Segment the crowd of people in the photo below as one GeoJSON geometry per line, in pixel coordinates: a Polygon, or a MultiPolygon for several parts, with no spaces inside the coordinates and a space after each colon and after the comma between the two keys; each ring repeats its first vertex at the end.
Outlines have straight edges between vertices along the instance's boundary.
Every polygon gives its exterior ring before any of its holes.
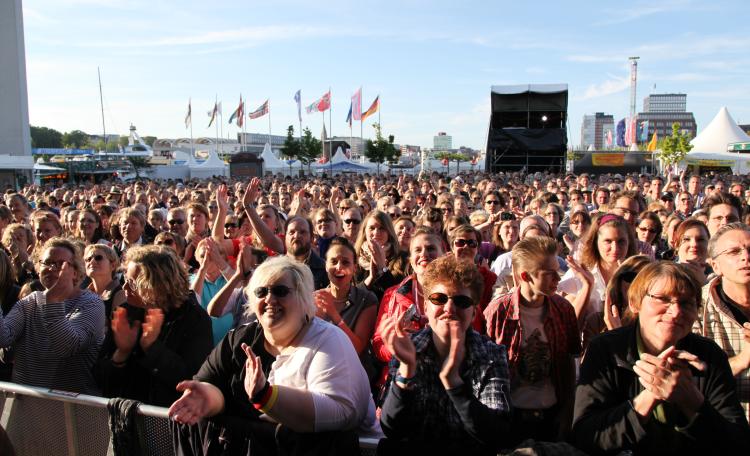
{"type": "Polygon", "coordinates": [[[667,453],[748,453],[750,442],[750,180],[728,175],[681,176],[489,173],[408,176],[350,175],[211,180],[32,186],[6,191],[0,203],[0,348],[0,380],[107,397],[121,397],[168,408],[176,454],[288,454],[352,454],[362,436],[379,439],[378,454],[491,454],[543,442],[566,454],[667,453]]]}

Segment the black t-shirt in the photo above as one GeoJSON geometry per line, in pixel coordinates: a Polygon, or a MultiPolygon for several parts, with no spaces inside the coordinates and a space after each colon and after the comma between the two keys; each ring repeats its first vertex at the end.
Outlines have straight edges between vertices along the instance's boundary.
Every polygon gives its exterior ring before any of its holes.
{"type": "Polygon", "coordinates": [[[750,321],[747,317],[739,308],[738,304],[726,295],[720,282],[717,287],[717,293],[719,298],[726,307],[729,308],[735,320],[741,325],[745,323],[750,321]]]}
{"type": "Polygon", "coordinates": [[[219,388],[224,396],[225,407],[224,414],[243,418],[257,418],[260,414],[253,406],[248,397],[244,387],[246,355],[241,346],[242,342],[248,344],[256,355],[260,357],[263,371],[267,378],[275,358],[265,350],[264,343],[263,329],[256,321],[236,328],[230,331],[214,349],[209,355],[193,379],[210,383],[219,388]]]}

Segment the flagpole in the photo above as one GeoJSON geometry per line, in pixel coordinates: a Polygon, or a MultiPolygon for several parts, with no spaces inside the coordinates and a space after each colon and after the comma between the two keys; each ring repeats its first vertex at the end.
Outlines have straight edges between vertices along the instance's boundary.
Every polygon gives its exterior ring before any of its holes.
{"type": "Polygon", "coordinates": [[[329,145],[329,160],[331,160],[333,155],[332,144],[332,139],[333,135],[332,130],[332,99],[331,88],[329,85],[329,129],[328,133],[329,145]]]}
{"type": "Polygon", "coordinates": [[[220,152],[223,153],[223,109],[219,109],[219,119],[220,127],[219,125],[220,131],[220,135],[221,141],[219,145],[220,148],[220,152]]]}
{"type": "MultiPolygon", "coordinates": [[[[217,154],[218,154],[219,134],[219,127],[218,122],[215,126],[216,141],[215,148],[217,150],[217,154]]],[[[214,106],[215,111],[218,110],[218,94],[216,94],[215,97],[215,108],[214,106]]],[[[219,112],[215,112],[216,115],[219,112]]]]}
{"type": "Polygon", "coordinates": [[[268,115],[269,133],[269,138],[268,140],[270,146],[271,144],[271,123],[270,104],[270,98],[268,101],[268,115]]]}
{"type": "Polygon", "coordinates": [[[193,137],[192,118],[192,113],[191,100],[190,98],[189,104],[190,116],[189,121],[190,119],[190,130],[191,148],[191,152],[194,157],[194,144],[193,137]]]}

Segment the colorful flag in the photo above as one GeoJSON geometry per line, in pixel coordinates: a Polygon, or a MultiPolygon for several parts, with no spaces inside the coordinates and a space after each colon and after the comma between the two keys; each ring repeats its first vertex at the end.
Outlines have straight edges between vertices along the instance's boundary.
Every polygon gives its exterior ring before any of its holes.
{"type": "Polygon", "coordinates": [[[361,110],[361,86],[354,94],[352,97],[352,107],[350,109],[352,116],[352,120],[358,121],[361,120],[362,113],[361,110]]]}
{"type": "Polygon", "coordinates": [[[299,90],[294,94],[294,99],[297,104],[298,112],[298,117],[300,122],[302,121],[301,112],[301,90],[299,90]]]}
{"type": "Polygon", "coordinates": [[[242,127],[244,120],[244,103],[240,95],[240,100],[238,108],[236,109],[230,117],[228,123],[231,124],[236,118],[236,123],[238,127],[242,127]]]}
{"type": "Polygon", "coordinates": [[[622,118],[617,124],[616,129],[616,140],[617,146],[621,147],[625,147],[626,119],[622,118]]]}
{"type": "Polygon", "coordinates": [[[266,100],[259,108],[252,112],[247,115],[251,119],[256,119],[265,115],[269,113],[270,109],[269,104],[269,100],[266,100]]]}
{"type": "Polygon", "coordinates": [[[607,130],[606,137],[606,146],[608,147],[612,147],[613,145],[613,137],[612,130],[607,130]]]}
{"type": "Polygon", "coordinates": [[[365,119],[379,110],[379,94],[366,112],[362,113],[361,120],[364,121],[365,119]]]}
{"type": "Polygon", "coordinates": [[[648,143],[646,151],[655,151],[657,146],[657,132],[655,131],[650,142],[648,143]]]}
{"type": "Polygon", "coordinates": [[[207,128],[210,128],[216,118],[218,110],[218,105],[216,102],[212,110],[208,112],[208,116],[211,117],[210,121],[207,128]]]}
{"type": "Polygon", "coordinates": [[[314,112],[323,112],[331,108],[331,94],[330,90],[319,99],[314,102],[310,105],[306,107],[307,114],[314,112]]]}
{"type": "Polygon", "coordinates": [[[185,117],[185,125],[187,129],[191,124],[191,100],[189,100],[189,103],[187,113],[185,117]]]}
{"type": "Polygon", "coordinates": [[[648,139],[649,125],[649,121],[647,120],[640,123],[641,130],[640,133],[640,142],[642,143],[647,141],[648,139]]]}
{"type": "Polygon", "coordinates": [[[217,111],[217,115],[221,116],[222,114],[222,102],[218,102],[217,111]]]}
{"type": "Polygon", "coordinates": [[[349,111],[347,115],[346,121],[349,125],[351,128],[352,124],[352,113],[353,103],[354,102],[350,103],[350,107],[349,111]]]}
{"type": "Polygon", "coordinates": [[[626,145],[631,146],[629,145],[636,144],[637,136],[637,122],[636,118],[630,118],[628,124],[628,129],[626,135],[626,145]]]}

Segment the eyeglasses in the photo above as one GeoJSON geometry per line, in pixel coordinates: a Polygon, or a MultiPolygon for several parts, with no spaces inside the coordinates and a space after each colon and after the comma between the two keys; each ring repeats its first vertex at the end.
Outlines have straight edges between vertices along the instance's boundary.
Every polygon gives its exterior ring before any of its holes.
{"type": "Polygon", "coordinates": [[[254,290],[254,294],[258,299],[262,299],[266,297],[270,293],[277,298],[281,298],[285,297],[290,293],[291,289],[284,285],[276,285],[269,287],[258,287],[254,290]]]}
{"type": "Polygon", "coordinates": [[[492,205],[497,205],[501,203],[497,200],[487,200],[486,199],[485,204],[492,205]]]}
{"type": "Polygon", "coordinates": [[[646,292],[646,295],[655,301],[657,305],[668,308],[672,305],[677,305],[681,309],[685,311],[695,311],[697,307],[697,304],[695,300],[670,300],[670,298],[666,296],[658,295],[654,295],[646,292]]]}
{"type": "Polygon", "coordinates": [[[649,228],[638,226],[637,228],[639,232],[645,233],[647,232],[651,234],[655,234],[657,231],[657,230],[653,228],[649,228]]]}
{"type": "Polygon", "coordinates": [[[48,260],[40,260],[40,265],[45,268],[56,270],[61,270],[66,261],[60,261],[56,262],[48,260]]]}
{"type": "Polygon", "coordinates": [[[399,214],[397,214],[394,212],[389,212],[388,215],[393,219],[398,218],[399,216],[399,214]]]}
{"type": "Polygon", "coordinates": [[[465,239],[455,239],[454,242],[454,246],[461,248],[468,246],[470,248],[474,248],[478,247],[478,244],[476,240],[470,239],[469,240],[465,239]]]}
{"type": "Polygon", "coordinates": [[[317,223],[318,225],[330,223],[334,222],[334,220],[329,218],[324,218],[326,219],[321,219],[317,221],[317,223]]]}
{"type": "Polygon", "coordinates": [[[170,219],[167,223],[170,225],[181,225],[185,223],[185,220],[175,219],[171,220],[170,219]]]}
{"type": "Polygon", "coordinates": [[[156,243],[156,245],[162,245],[171,246],[173,245],[175,241],[172,239],[166,239],[156,243]]]}
{"type": "Polygon", "coordinates": [[[449,300],[452,300],[455,306],[461,309],[467,309],[474,305],[473,299],[467,296],[461,295],[449,296],[443,293],[431,293],[427,298],[433,305],[442,306],[448,303],[449,300]]]}
{"type": "Polygon", "coordinates": [[[739,257],[743,251],[750,253],[750,246],[736,246],[723,250],[711,258],[715,259],[720,256],[725,254],[730,257],[739,257]]]}
{"type": "Polygon", "coordinates": [[[613,213],[620,212],[624,214],[631,215],[636,214],[636,211],[633,211],[627,208],[620,207],[616,207],[613,209],[613,213]]]}
{"type": "Polygon", "coordinates": [[[93,260],[96,262],[100,262],[104,259],[104,255],[100,254],[95,254],[84,259],[86,263],[87,263],[93,260]]]}
{"type": "Polygon", "coordinates": [[[346,224],[352,224],[356,225],[361,223],[361,220],[355,219],[346,219],[342,221],[346,224]]]}
{"type": "Polygon", "coordinates": [[[225,223],[224,226],[225,229],[234,228],[238,228],[238,224],[236,223],[225,223]]]}

